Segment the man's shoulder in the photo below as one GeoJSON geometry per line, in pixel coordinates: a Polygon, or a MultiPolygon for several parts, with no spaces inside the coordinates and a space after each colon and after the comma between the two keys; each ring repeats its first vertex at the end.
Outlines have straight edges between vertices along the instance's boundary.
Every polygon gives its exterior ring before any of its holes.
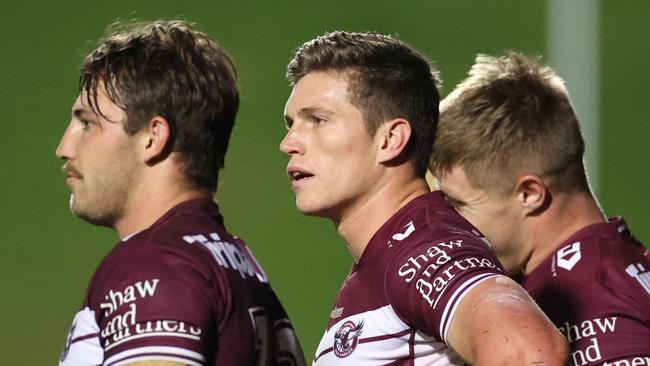
{"type": "MultiPolygon", "coordinates": [[[[199,243],[197,232],[186,226],[172,224],[151,228],[119,242],[104,259],[97,270],[121,268],[120,271],[134,272],[142,272],[151,269],[164,269],[168,267],[176,267],[188,264],[199,266],[209,265],[205,249],[199,243]]],[[[201,231],[206,241],[211,240],[209,229],[201,231]]]]}
{"type": "Polygon", "coordinates": [[[425,198],[418,207],[411,207],[412,213],[405,209],[402,221],[409,224],[411,228],[392,236],[393,244],[396,249],[390,260],[386,274],[386,289],[388,300],[393,306],[397,314],[409,324],[440,341],[445,341],[454,312],[464,295],[481,282],[493,276],[502,275],[504,271],[489,245],[473,227],[450,207],[441,202],[440,198],[433,195],[425,198]]]}
{"type": "Polygon", "coordinates": [[[645,278],[650,278],[650,262],[642,249],[615,230],[589,230],[579,233],[563,244],[530,274],[522,280],[521,284],[540,304],[553,320],[564,319],[567,307],[578,314],[590,317],[616,309],[620,312],[627,312],[650,304],[650,286],[645,278]]]}
{"type": "Polygon", "coordinates": [[[386,278],[403,279],[408,283],[414,278],[416,273],[424,272],[430,274],[435,269],[444,267],[443,263],[461,261],[480,261],[487,258],[497,268],[501,268],[488,242],[481,233],[477,230],[451,207],[442,195],[437,192],[418,197],[418,202],[407,207],[392,218],[390,225],[385,226],[381,234],[374,237],[380,243],[374,243],[374,249],[381,247],[384,255],[386,278]]]}
{"type": "Polygon", "coordinates": [[[181,213],[164,217],[147,229],[123,239],[110,251],[97,268],[90,285],[93,290],[105,290],[129,286],[144,281],[167,278],[173,273],[175,278],[188,280],[193,278],[195,283],[205,283],[214,282],[215,271],[218,267],[207,245],[224,236],[225,231],[218,223],[205,216],[181,213]]]}
{"type": "Polygon", "coordinates": [[[556,249],[549,261],[550,267],[549,275],[570,281],[605,281],[610,278],[603,274],[610,271],[618,271],[633,263],[648,263],[648,258],[644,249],[624,236],[611,231],[595,230],[587,230],[564,243],[556,249]]]}
{"type": "Polygon", "coordinates": [[[155,258],[159,264],[166,263],[165,258],[174,258],[186,261],[197,261],[209,266],[213,260],[210,255],[206,255],[206,250],[211,243],[232,242],[236,240],[223,228],[222,219],[215,207],[210,207],[209,202],[205,200],[184,203],[173,209],[155,222],[152,226],[121,241],[106,259],[122,261],[145,260],[141,257],[155,258]]]}
{"type": "Polygon", "coordinates": [[[563,244],[542,264],[523,280],[523,285],[553,322],[568,339],[575,364],[585,364],[586,360],[602,362],[632,355],[640,355],[639,350],[647,350],[647,310],[650,305],[650,288],[644,279],[650,278],[650,264],[641,249],[620,226],[603,223],[579,231],[563,244]]]}
{"type": "Polygon", "coordinates": [[[487,241],[477,229],[455,211],[438,190],[417,198],[391,218],[378,233],[373,240],[378,240],[386,243],[388,247],[398,246],[398,252],[403,254],[412,251],[416,251],[422,246],[460,240],[464,242],[489,247],[487,241]]]}

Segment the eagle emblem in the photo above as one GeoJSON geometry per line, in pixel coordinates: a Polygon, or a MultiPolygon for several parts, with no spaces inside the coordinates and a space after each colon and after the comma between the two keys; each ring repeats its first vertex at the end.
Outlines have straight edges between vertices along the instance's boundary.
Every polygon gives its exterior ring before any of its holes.
{"type": "Polygon", "coordinates": [[[339,327],[335,334],[334,345],[333,349],[336,356],[342,358],[349,356],[356,348],[359,341],[359,338],[362,333],[364,324],[362,319],[360,322],[356,324],[349,320],[339,327]]]}

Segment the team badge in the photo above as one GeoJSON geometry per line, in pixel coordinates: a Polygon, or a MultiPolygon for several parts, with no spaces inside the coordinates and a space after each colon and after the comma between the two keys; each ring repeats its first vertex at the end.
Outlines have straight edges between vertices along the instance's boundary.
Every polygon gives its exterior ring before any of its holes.
{"type": "Polygon", "coordinates": [[[394,234],[392,237],[393,240],[401,241],[409,237],[415,230],[416,229],[414,224],[413,221],[408,222],[403,228],[404,230],[405,228],[404,232],[394,234]]]}
{"type": "Polygon", "coordinates": [[[340,358],[343,358],[348,356],[355,350],[362,332],[364,323],[362,319],[360,322],[356,324],[350,320],[346,322],[336,331],[333,350],[335,355],[340,358]]]}
{"type": "Polygon", "coordinates": [[[557,251],[557,265],[562,268],[566,269],[567,271],[571,271],[572,269],[581,259],[580,242],[576,242],[557,251]]]}

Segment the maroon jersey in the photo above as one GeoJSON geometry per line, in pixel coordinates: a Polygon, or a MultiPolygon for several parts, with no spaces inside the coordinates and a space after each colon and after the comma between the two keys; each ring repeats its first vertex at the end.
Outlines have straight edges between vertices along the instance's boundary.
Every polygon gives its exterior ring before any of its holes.
{"type": "Polygon", "coordinates": [[[315,355],[314,365],[450,365],[463,364],[462,360],[446,345],[449,328],[458,304],[471,289],[485,279],[503,274],[503,270],[492,251],[476,230],[452,208],[440,192],[434,192],[416,198],[401,209],[382,226],[369,242],[360,260],[353,267],[338,294],[324,335],[315,355]]]}
{"type": "Polygon", "coordinates": [[[526,277],[520,280],[522,284],[552,321],[567,338],[571,349],[573,365],[650,365],[650,255],[641,244],[632,237],[622,218],[616,218],[607,223],[590,225],[577,232],[559,247],[557,251],[543,262],[526,277]]]}
{"type": "Polygon", "coordinates": [[[75,317],[59,365],[97,365],[116,366],[144,360],[167,360],[189,365],[304,365],[305,361],[291,324],[279,301],[268,283],[266,275],[242,241],[226,232],[216,204],[210,200],[194,199],[180,204],[169,211],[148,229],[120,242],[101,263],[91,280],[82,309],[75,317]]]}

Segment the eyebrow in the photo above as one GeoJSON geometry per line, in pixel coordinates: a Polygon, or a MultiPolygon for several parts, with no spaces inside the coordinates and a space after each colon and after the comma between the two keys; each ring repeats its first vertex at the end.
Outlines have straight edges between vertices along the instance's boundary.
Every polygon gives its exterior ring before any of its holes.
{"type": "MultiPolygon", "coordinates": [[[[298,111],[297,115],[304,118],[305,117],[312,115],[316,113],[323,113],[328,115],[332,115],[336,113],[326,108],[317,106],[313,106],[311,107],[307,107],[303,108],[298,111]]],[[[284,115],[284,118],[286,122],[293,122],[293,118],[288,115],[284,115]]]]}
{"type": "Polygon", "coordinates": [[[77,107],[79,108],[74,108],[72,112],[73,116],[77,118],[84,118],[93,117],[94,115],[94,113],[93,113],[88,110],[84,108],[81,108],[77,107]]]}
{"type": "Polygon", "coordinates": [[[313,106],[311,107],[306,107],[299,110],[298,115],[303,116],[314,114],[318,112],[319,113],[323,113],[328,114],[330,115],[335,113],[324,107],[317,106],[313,106]]]}

